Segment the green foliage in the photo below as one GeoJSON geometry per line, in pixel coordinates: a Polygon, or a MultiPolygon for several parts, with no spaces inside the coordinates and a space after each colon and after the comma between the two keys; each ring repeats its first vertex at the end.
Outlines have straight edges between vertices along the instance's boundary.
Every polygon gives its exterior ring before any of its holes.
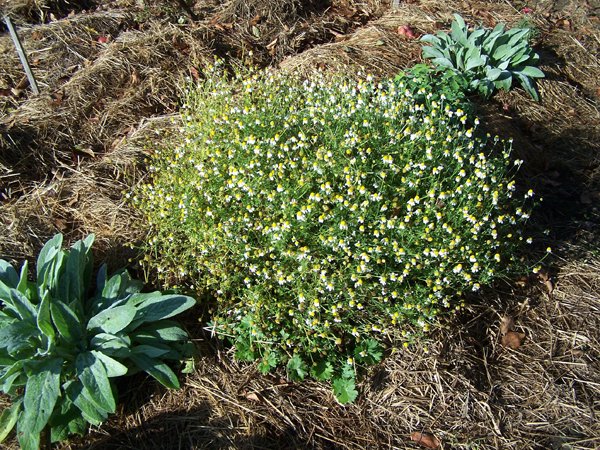
{"type": "Polygon", "coordinates": [[[453,71],[466,79],[470,89],[478,91],[486,98],[492,95],[496,89],[510,90],[515,80],[536,100],[540,99],[535,87],[535,79],[544,77],[543,72],[537,68],[539,56],[529,45],[531,28],[516,28],[505,30],[505,24],[499,24],[493,29],[478,28],[470,32],[461,16],[455,13],[451,28],[451,33],[439,32],[435,35],[424,35],[421,40],[432,45],[423,47],[423,56],[431,60],[438,67],[453,71]]]}
{"type": "Polygon", "coordinates": [[[358,395],[358,391],[356,389],[355,382],[353,378],[338,378],[332,382],[334,393],[336,397],[341,404],[345,404],[354,402],[358,395]]]}
{"type": "Polygon", "coordinates": [[[143,370],[168,387],[178,387],[177,377],[163,360],[179,360],[184,353],[188,335],[177,324],[167,319],[193,306],[195,302],[192,298],[179,295],[163,295],[159,292],[140,293],[141,283],[132,279],[125,270],[108,278],[104,264],[100,269],[96,281],[96,291],[90,296],[93,263],[91,252],[94,235],[76,243],[68,250],[62,250],[62,235],[57,235],[45,244],[38,257],[35,283],[29,280],[27,261],[19,273],[6,261],[0,260],[0,385],[2,391],[13,398],[12,406],[0,414],[0,443],[16,425],[19,442],[23,449],[37,449],[40,444],[40,433],[48,427],[52,442],[63,440],[71,433],[83,433],[88,423],[98,425],[116,410],[116,391],[112,380],[117,377],[143,370]]]}
{"type": "Polygon", "coordinates": [[[215,67],[201,84],[191,87],[184,109],[181,143],[174,148],[157,148],[150,162],[151,178],[134,193],[133,202],[146,216],[152,228],[145,261],[166,282],[216,296],[211,328],[232,341],[238,360],[257,360],[262,373],[283,366],[291,379],[331,380],[340,403],[355,399],[354,370],[381,361],[383,343],[399,337],[411,342],[441,314],[460,306],[462,290],[475,290],[519,265],[514,252],[522,240],[519,230],[528,217],[523,198],[516,198],[513,175],[517,167],[510,158],[510,144],[491,138],[487,142],[476,137],[477,120],[469,116],[460,77],[419,66],[393,80],[352,80],[318,74],[308,80],[269,72],[239,73],[232,79],[215,67]]]}

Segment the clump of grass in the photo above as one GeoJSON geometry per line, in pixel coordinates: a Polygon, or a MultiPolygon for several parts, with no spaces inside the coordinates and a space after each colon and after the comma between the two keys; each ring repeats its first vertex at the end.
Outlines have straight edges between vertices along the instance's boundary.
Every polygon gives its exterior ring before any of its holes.
{"type": "Polygon", "coordinates": [[[134,204],[144,213],[152,229],[145,258],[149,267],[156,269],[165,283],[216,295],[212,328],[231,339],[241,360],[258,360],[263,373],[284,364],[291,379],[332,379],[334,390],[340,402],[352,401],[356,395],[353,380],[356,366],[380,361],[382,342],[401,335],[407,344],[417,335],[414,330],[427,330],[440,314],[460,307],[462,291],[473,291],[518,267],[515,249],[524,240],[520,229],[529,216],[526,205],[533,192],[516,197],[513,176],[519,163],[510,159],[510,143],[496,138],[477,138],[477,119],[470,120],[459,83],[449,73],[441,76],[422,66],[393,80],[376,81],[369,77],[360,81],[320,74],[305,80],[268,71],[241,73],[229,78],[217,66],[208,71],[206,80],[190,88],[184,107],[181,144],[173,148],[158,148],[152,156],[150,180],[134,193],[134,204]]]}

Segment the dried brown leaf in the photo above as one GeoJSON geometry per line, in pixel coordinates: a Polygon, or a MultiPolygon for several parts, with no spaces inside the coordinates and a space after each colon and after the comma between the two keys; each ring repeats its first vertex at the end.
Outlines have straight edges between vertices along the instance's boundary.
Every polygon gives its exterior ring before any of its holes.
{"type": "Polygon", "coordinates": [[[537,276],[538,278],[541,282],[545,282],[549,280],[550,279],[550,275],[548,271],[545,269],[541,269],[537,272],[537,276]]]}
{"type": "Polygon", "coordinates": [[[29,86],[29,81],[27,77],[25,76],[23,77],[22,77],[20,81],[16,84],[15,88],[20,90],[24,89],[29,86]]]}
{"type": "Polygon", "coordinates": [[[436,449],[440,447],[441,443],[435,436],[429,433],[417,432],[413,432],[411,435],[411,440],[424,447],[431,449],[436,449]]]}
{"type": "Polygon", "coordinates": [[[416,35],[414,31],[410,26],[406,25],[401,25],[403,26],[399,26],[397,31],[399,35],[403,36],[410,39],[415,39],[416,35]]]}
{"type": "Polygon", "coordinates": [[[197,81],[201,78],[200,75],[199,70],[192,66],[191,65],[190,69],[189,69],[191,74],[195,81],[197,81]]]}
{"type": "Polygon", "coordinates": [[[249,22],[251,26],[255,26],[262,20],[262,16],[260,14],[256,14],[249,22]]]}
{"type": "Polygon", "coordinates": [[[514,320],[511,316],[506,316],[502,318],[499,330],[501,335],[505,335],[514,329],[514,320]]]}
{"type": "Polygon", "coordinates": [[[548,294],[552,294],[552,293],[554,289],[554,284],[552,280],[553,279],[547,279],[544,283],[545,286],[547,290],[548,294]]]}
{"type": "Polygon", "coordinates": [[[513,349],[518,349],[522,344],[526,336],[525,334],[513,331],[508,331],[502,338],[501,342],[503,346],[513,349]]]}
{"type": "Polygon", "coordinates": [[[525,287],[528,285],[529,281],[529,277],[525,276],[521,276],[516,280],[516,284],[521,287],[525,287]]]}
{"type": "Polygon", "coordinates": [[[255,392],[251,392],[246,395],[246,399],[247,399],[253,402],[260,402],[260,398],[258,396],[255,392]]]}

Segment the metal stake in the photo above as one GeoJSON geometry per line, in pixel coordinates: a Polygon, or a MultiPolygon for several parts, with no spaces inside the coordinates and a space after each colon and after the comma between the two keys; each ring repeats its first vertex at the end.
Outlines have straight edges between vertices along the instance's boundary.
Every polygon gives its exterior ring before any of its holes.
{"type": "Polygon", "coordinates": [[[25,70],[28,80],[34,94],[39,94],[39,90],[34,76],[31,70],[27,57],[9,16],[5,16],[4,20],[9,30],[12,39],[22,64],[25,70]]]}

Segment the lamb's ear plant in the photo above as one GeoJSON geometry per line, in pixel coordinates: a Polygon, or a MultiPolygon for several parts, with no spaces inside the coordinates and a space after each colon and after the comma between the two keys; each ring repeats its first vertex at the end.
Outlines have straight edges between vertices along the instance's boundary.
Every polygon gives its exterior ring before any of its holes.
{"type": "Polygon", "coordinates": [[[19,273],[5,260],[0,261],[0,389],[12,398],[12,406],[0,414],[0,443],[16,425],[19,443],[24,450],[39,448],[42,433],[46,442],[58,442],[73,433],[83,434],[88,424],[98,425],[115,412],[117,395],[113,379],[139,371],[145,371],[166,387],[177,388],[180,384],[165,360],[179,361],[189,349],[187,333],[170,318],[192,307],[196,300],[182,295],[164,295],[159,292],[141,293],[142,283],[131,278],[125,269],[108,278],[106,265],[101,266],[93,284],[93,264],[91,251],[94,235],[77,242],[69,250],[62,250],[63,236],[57,235],[45,244],[38,257],[34,282],[30,281],[28,263],[24,263],[19,273]],[[88,294],[95,283],[95,292],[88,294]]]}
{"type": "Polygon", "coordinates": [[[434,65],[451,70],[461,75],[468,81],[470,89],[477,91],[487,98],[493,94],[496,89],[510,90],[514,82],[518,82],[535,100],[540,100],[535,85],[535,78],[544,78],[544,73],[538,68],[539,56],[530,46],[529,41],[531,28],[515,28],[506,30],[504,24],[500,23],[493,29],[477,28],[470,32],[461,16],[455,13],[451,28],[451,33],[439,32],[435,35],[424,35],[421,40],[431,45],[423,47],[423,57],[431,59],[434,65]]]}

